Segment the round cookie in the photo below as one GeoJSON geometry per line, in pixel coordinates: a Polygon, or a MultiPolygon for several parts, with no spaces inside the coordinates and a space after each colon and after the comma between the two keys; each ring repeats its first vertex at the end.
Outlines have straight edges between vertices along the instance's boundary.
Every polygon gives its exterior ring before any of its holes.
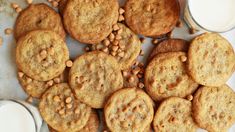
{"type": "Polygon", "coordinates": [[[169,39],[165,40],[160,43],[153,49],[148,58],[148,60],[150,60],[156,55],[161,54],[159,53],[175,52],[187,52],[188,50],[189,45],[188,42],[182,39],[169,39]]]}
{"type": "Polygon", "coordinates": [[[96,51],[92,51],[94,52],[90,52],[83,54],[84,55],[78,57],[74,62],[73,66],[71,68],[69,76],[69,80],[71,88],[73,89],[75,93],[77,98],[83,102],[89,105],[93,108],[103,108],[105,102],[110,95],[117,90],[122,88],[123,86],[123,78],[121,72],[120,67],[115,58],[102,52],[96,51]]]}
{"type": "Polygon", "coordinates": [[[108,100],[105,106],[104,110],[105,120],[109,129],[113,132],[119,132],[136,131],[141,132],[146,131],[146,128],[148,128],[152,121],[154,115],[154,111],[151,98],[143,91],[141,89],[133,88],[124,88],[114,93],[108,100]]]}
{"type": "Polygon", "coordinates": [[[127,27],[124,24],[118,23],[118,26],[119,30],[116,32],[112,32],[116,35],[118,31],[121,30],[121,34],[117,34],[121,37],[118,41],[116,40],[118,43],[118,45],[114,44],[114,42],[112,42],[107,46],[104,44],[105,42],[95,45],[92,45],[92,49],[97,50],[103,51],[106,47],[109,50],[105,53],[111,54],[112,56],[112,52],[115,52],[115,57],[118,61],[119,65],[120,65],[122,70],[125,70],[131,67],[139,55],[139,54],[141,50],[141,43],[138,36],[134,33],[127,27]],[[121,52],[123,52],[123,56],[122,57],[118,54],[121,52]],[[115,51],[113,50],[116,49],[115,51]]]}
{"type": "Polygon", "coordinates": [[[54,129],[58,131],[61,131],[72,132],[80,130],[86,125],[91,114],[91,108],[77,100],[75,98],[68,84],[64,83],[62,83],[53,86],[44,93],[41,100],[39,104],[39,110],[44,120],[54,129]]]}
{"type": "Polygon", "coordinates": [[[65,42],[64,41],[58,34],[52,31],[46,30],[36,30],[38,31],[33,31],[20,38],[17,43],[16,54],[16,62],[19,69],[24,73],[31,78],[35,80],[42,81],[47,81],[52,79],[60,75],[64,70],[66,66],[66,62],[69,58],[69,52],[65,42]]]}
{"type": "MultiPolygon", "coordinates": [[[[92,109],[91,114],[87,123],[81,130],[77,131],[78,132],[97,132],[99,128],[99,120],[97,112],[94,110],[93,111],[92,109]]],[[[59,132],[53,129],[54,128],[49,127],[50,132],[59,132]]]]}
{"type": "Polygon", "coordinates": [[[175,26],[179,19],[180,15],[180,9],[179,4],[177,0],[127,0],[126,4],[125,5],[125,20],[127,24],[135,33],[140,34],[147,36],[154,37],[163,35],[171,31],[175,26]]]}
{"type": "Polygon", "coordinates": [[[191,117],[192,109],[192,105],[190,101],[177,97],[170,97],[162,102],[158,108],[154,117],[153,124],[154,130],[157,132],[167,132],[171,131],[178,132],[176,131],[185,132],[196,132],[197,128],[197,126],[193,120],[192,115],[191,117]]]}
{"type": "Polygon", "coordinates": [[[117,24],[118,16],[118,11],[119,7],[118,2],[117,0],[69,0],[65,8],[63,13],[64,23],[66,29],[72,37],[79,41],[83,43],[92,44],[97,44],[107,37],[112,31],[112,27],[116,22],[117,24]]]}
{"type": "Polygon", "coordinates": [[[231,76],[235,69],[235,55],[233,49],[233,48],[229,42],[224,38],[218,34],[216,33],[206,33],[197,37],[191,42],[188,53],[189,60],[188,63],[188,69],[189,73],[194,80],[198,83],[202,85],[209,86],[214,86],[214,87],[223,85],[229,78],[231,76]]]}
{"type": "Polygon", "coordinates": [[[204,86],[199,89],[196,93],[193,100],[193,116],[198,125],[198,126],[211,132],[224,132],[228,130],[232,125],[235,121],[235,95],[234,91],[225,84],[219,87],[210,87],[204,86]]]}
{"type": "Polygon", "coordinates": [[[191,94],[197,89],[198,85],[198,84],[193,81],[189,75],[188,77],[186,66],[186,53],[182,52],[171,52],[167,53],[163,53],[158,55],[154,57],[148,65],[145,71],[145,78],[144,78],[146,89],[149,95],[156,101],[161,101],[171,96],[184,97],[191,94]]]}
{"type": "Polygon", "coordinates": [[[65,39],[66,34],[63,28],[62,20],[61,19],[59,14],[46,4],[41,3],[39,4],[31,4],[25,9],[20,13],[16,20],[15,25],[14,35],[16,40],[17,40],[22,36],[26,34],[31,31],[35,30],[42,29],[52,30],[57,33],[64,39],[65,39]]]}
{"type": "Polygon", "coordinates": [[[18,79],[22,87],[27,94],[32,97],[37,98],[41,98],[42,94],[49,88],[55,84],[63,82],[65,82],[65,80],[66,80],[64,75],[63,75],[64,73],[61,75],[49,81],[39,81],[31,79],[31,78],[24,74],[25,73],[20,72],[21,75],[18,75],[18,79]]]}

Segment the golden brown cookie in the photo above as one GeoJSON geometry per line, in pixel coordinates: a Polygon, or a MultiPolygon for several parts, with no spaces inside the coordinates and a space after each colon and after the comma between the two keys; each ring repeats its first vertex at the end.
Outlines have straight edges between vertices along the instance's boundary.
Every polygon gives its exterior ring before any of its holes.
{"type": "Polygon", "coordinates": [[[73,89],[75,93],[77,98],[83,102],[89,105],[93,108],[103,108],[105,102],[110,95],[117,90],[122,88],[123,86],[123,78],[121,72],[120,67],[115,58],[102,52],[96,51],[92,51],[94,52],[89,52],[84,54],[76,59],[70,71],[69,78],[70,85],[72,89],[73,89]]]}
{"type": "Polygon", "coordinates": [[[156,112],[153,123],[154,130],[157,132],[171,132],[169,131],[176,132],[196,132],[197,128],[197,126],[193,120],[192,115],[191,117],[192,109],[192,105],[190,101],[177,97],[170,97],[170,98],[163,101],[160,105],[156,112]]]}
{"type": "Polygon", "coordinates": [[[16,61],[17,65],[20,70],[21,71],[31,78],[35,80],[42,81],[47,81],[52,79],[60,75],[64,70],[66,66],[65,64],[66,62],[69,58],[69,54],[68,49],[65,42],[64,41],[58,34],[52,31],[46,30],[36,30],[38,31],[33,31],[20,38],[17,43],[16,54],[16,61]]]}
{"type": "Polygon", "coordinates": [[[233,49],[233,48],[229,42],[224,38],[218,34],[216,33],[205,33],[195,38],[190,45],[188,55],[189,59],[188,63],[188,67],[189,73],[196,82],[203,85],[210,86],[220,86],[224,84],[229,78],[231,76],[235,69],[235,55],[233,49]]]}
{"type": "Polygon", "coordinates": [[[109,129],[113,132],[123,132],[136,131],[141,132],[145,131],[147,127],[151,124],[154,115],[154,111],[151,98],[143,91],[141,89],[133,88],[124,88],[114,93],[108,100],[105,106],[104,110],[105,120],[109,129]]]}
{"type": "MultiPolygon", "coordinates": [[[[92,109],[91,114],[87,123],[81,130],[77,131],[78,132],[98,132],[100,122],[99,124],[99,120],[97,112],[94,110],[93,111],[92,109]]],[[[52,128],[49,126],[49,128],[50,132],[59,132],[61,131],[57,131],[52,128]]]]}
{"type": "Polygon", "coordinates": [[[46,4],[41,3],[39,4],[30,4],[30,6],[29,6],[20,13],[16,20],[15,25],[14,35],[16,40],[17,40],[22,36],[26,34],[31,31],[41,29],[45,29],[52,30],[57,33],[64,39],[65,39],[66,34],[63,28],[63,25],[59,14],[46,4]]]}
{"type": "Polygon", "coordinates": [[[69,0],[65,8],[63,13],[64,23],[66,29],[72,37],[79,41],[83,43],[92,44],[97,44],[107,37],[112,31],[112,27],[116,22],[117,24],[118,16],[118,11],[119,7],[118,2],[117,0],[69,0]]]}
{"type": "Polygon", "coordinates": [[[187,56],[186,58],[186,53],[182,52],[170,52],[168,53],[163,53],[158,55],[154,57],[148,65],[145,71],[145,83],[146,89],[149,95],[156,101],[161,101],[171,96],[184,97],[190,94],[191,94],[197,89],[198,85],[199,84],[195,83],[187,73],[186,64],[187,56]]]}
{"type": "Polygon", "coordinates": [[[161,54],[159,53],[175,52],[186,52],[188,51],[189,43],[187,41],[180,39],[169,39],[165,40],[158,44],[152,51],[148,58],[148,60],[150,60],[156,55],[161,54]]]}
{"type": "Polygon", "coordinates": [[[47,89],[56,84],[61,83],[66,81],[65,76],[63,74],[51,80],[47,81],[38,81],[31,78],[26,75],[22,72],[18,72],[18,79],[21,85],[24,90],[29,96],[37,98],[41,98],[42,95],[47,89]]]}
{"type": "Polygon", "coordinates": [[[235,94],[233,90],[228,86],[226,84],[219,87],[210,87],[204,86],[199,89],[196,93],[193,100],[193,116],[198,126],[211,132],[224,132],[228,130],[232,125],[235,121],[235,94]]]}
{"type": "Polygon", "coordinates": [[[180,16],[180,9],[179,4],[177,0],[127,0],[126,4],[125,5],[125,20],[127,24],[135,33],[145,35],[143,36],[148,36],[153,37],[160,36],[169,32],[174,28],[180,16]]]}
{"type": "Polygon", "coordinates": [[[88,106],[75,99],[72,92],[67,83],[60,83],[62,84],[57,84],[52,87],[46,91],[43,95],[41,100],[39,104],[39,110],[44,120],[54,129],[58,131],[65,132],[72,132],[81,130],[87,123],[89,118],[91,114],[91,108],[88,106]]]}
{"type": "Polygon", "coordinates": [[[124,25],[125,24],[118,23],[115,28],[117,28],[117,30],[112,33],[114,35],[114,39],[115,40],[111,41],[110,37],[105,39],[102,43],[96,45],[92,45],[92,49],[95,50],[99,50],[111,55],[115,57],[120,65],[122,70],[125,70],[131,67],[139,55],[141,48],[141,43],[138,36],[132,32],[129,28],[124,25]],[[118,37],[118,41],[117,39],[118,37]]]}

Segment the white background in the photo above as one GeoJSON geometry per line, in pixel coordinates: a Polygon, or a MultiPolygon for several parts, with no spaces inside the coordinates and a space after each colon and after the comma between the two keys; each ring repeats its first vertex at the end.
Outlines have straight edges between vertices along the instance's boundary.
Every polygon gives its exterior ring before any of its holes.
{"type": "MultiPolygon", "coordinates": [[[[0,10],[2,9],[5,11],[0,12],[0,34],[3,38],[3,44],[0,48],[0,100],[1,98],[14,99],[19,99],[24,100],[27,96],[22,89],[17,80],[17,72],[15,62],[15,49],[16,45],[15,43],[12,35],[7,36],[4,33],[5,28],[13,28],[14,26],[14,22],[17,15],[10,6],[10,2],[14,2],[24,7],[26,6],[25,0],[0,0],[0,10]]],[[[71,58],[75,58],[77,56],[82,54],[83,53],[83,49],[85,45],[81,44],[74,40],[69,37],[68,36],[67,43],[67,44],[70,50],[70,54],[71,58]]],[[[191,40],[195,35],[189,35],[187,27],[184,24],[184,27],[180,28],[175,28],[173,35],[174,38],[180,38],[188,40],[191,40]]],[[[142,47],[145,52],[145,56],[140,58],[141,61],[145,61],[149,53],[153,47],[151,43],[151,39],[150,38],[146,38],[146,40],[142,47]]],[[[234,30],[221,34],[232,43],[234,50],[235,48],[235,29],[234,30]]],[[[233,75],[227,83],[235,92],[235,72],[233,75]]],[[[179,0],[181,4],[181,13],[183,13],[183,11],[185,0],[179,0]]],[[[47,3],[46,0],[34,0],[34,3],[41,2],[47,3]]],[[[233,126],[230,130],[230,132],[234,132],[235,130],[235,125],[233,125],[233,126]]],[[[119,0],[121,5],[126,1],[124,0],[119,0]]],[[[234,7],[235,9],[235,4],[234,7]]],[[[47,130],[42,130],[45,131],[47,130]]]]}

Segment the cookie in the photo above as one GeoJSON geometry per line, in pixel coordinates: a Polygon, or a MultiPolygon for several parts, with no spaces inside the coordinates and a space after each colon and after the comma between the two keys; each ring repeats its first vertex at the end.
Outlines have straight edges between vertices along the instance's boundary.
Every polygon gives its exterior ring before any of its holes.
{"type": "Polygon", "coordinates": [[[65,42],[64,41],[58,34],[52,31],[46,30],[36,30],[38,31],[33,31],[20,38],[17,43],[16,54],[16,61],[17,65],[20,70],[21,71],[31,78],[35,80],[42,81],[48,81],[60,75],[64,70],[66,66],[66,61],[69,60],[69,52],[65,42]]]}
{"type": "Polygon", "coordinates": [[[167,132],[172,131],[177,132],[196,132],[197,128],[197,126],[193,120],[192,115],[191,117],[192,109],[192,103],[189,101],[188,100],[177,97],[170,97],[170,98],[163,101],[158,108],[154,117],[153,124],[154,130],[157,132],[167,132]]]}
{"type": "Polygon", "coordinates": [[[188,50],[189,45],[187,41],[180,39],[169,39],[165,40],[160,43],[153,49],[148,58],[148,60],[150,60],[156,55],[161,54],[159,53],[175,52],[187,52],[188,50]]]}
{"type": "Polygon", "coordinates": [[[81,130],[87,123],[89,118],[91,114],[91,108],[85,104],[84,104],[79,101],[74,97],[72,92],[67,83],[60,83],[62,84],[57,84],[52,87],[46,91],[43,95],[41,100],[39,104],[39,110],[41,114],[41,115],[45,121],[47,123],[54,129],[58,131],[61,131],[72,132],[81,130]]]}
{"type": "Polygon", "coordinates": [[[182,52],[170,52],[168,53],[163,53],[158,55],[154,57],[148,65],[145,71],[145,78],[144,78],[146,89],[149,95],[156,101],[161,101],[171,96],[184,97],[191,94],[197,89],[198,85],[199,84],[195,83],[187,73],[186,64],[187,56],[186,58],[186,53],[182,52]]]}
{"type": "Polygon", "coordinates": [[[229,78],[231,76],[235,69],[235,55],[233,49],[233,48],[229,42],[224,38],[218,34],[216,33],[205,33],[195,38],[191,43],[189,49],[188,55],[189,59],[188,64],[188,69],[189,73],[196,82],[202,85],[209,86],[214,86],[214,87],[223,85],[229,78]]]}
{"type": "Polygon", "coordinates": [[[113,132],[119,132],[136,131],[141,132],[146,131],[146,129],[151,123],[154,115],[154,111],[151,98],[143,91],[141,89],[133,88],[124,88],[114,93],[108,100],[105,106],[104,110],[105,120],[109,129],[113,132]]]}
{"type": "Polygon", "coordinates": [[[229,127],[231,127],[234,122],[235,124],[235,95],[234,91],[225,84],[219,87],[210,87],[204,86],[199,89],[196,93],[193,100],[193,116],[198,126],[211,132],[223,132],[228,131],[229,127]]]}
{"type": "Polygon", "coordinates": [[[62,20],[61,19],[59,14],[46,4],[41,3],[39,4],[30,4],[27,8],[22,11],[21,12],[17,18],[15,24],[14,36],[17,41],[21,36],[22,36],[26,34],[31,31],[35,30],[42,29],[52,30],[58,34],[63,38],[65,39],[66,34],[63,28],[62,20]]]}
{"type": "Polygon", "coordinates": [[[83,43],[92,44],[97,44],[107,37],[112,31],[112,26],[116,23],[117,23],[119,13],[118,12],[119,7],[118,2],[117,0],[69,0],[65,8],[63,13],[64,23],[66,29],[71,36],[77,40],[83,43]]]}
{"type": "Polygon", "coordinates": [[[141,43],[138,36],[132,32],[129,28],[124,25],[125,24],[118,23],[116,28],[119,28],[111,34],[117,34],[113,36],[117,37],[115,38],[119,37],[117,41],[117,39],[111,41],[109,38],[107,38],[101,43],[97,45],[92,45],[92,49],[102,51],[115,57],[120,65],[122,70],[125,70],[129,68],[133,65],[134,61],[136,60],[140,53],[141,47],[141,43]],[[107,44],[108,42],[108,46],[107,44]]]}
{"type": "Polygon", "coordinates": [[[51,80],[47,81],[40,81],[34,80],[26,75],[22,72],[18,72],[18,78],[19,82],[26,93],[30,96],[36,98],[41,98],[42,94],[49,88],[54,85],[59,83],[66,82],[67,80],[67,75],[68,71],[66,69],[61,75],[51,80]]]}
{"type": "Polygon", "coordinates": [[[69,80],[71,88],[73,89],[78,99],[87,104],[93,108],[103,108],[105,102],[110,95],[117,90],[123,87],[123,78],[121,72],[120,67],[115,58],[102,52],[96,51],[92,51],[94,52],[89,52],[84,54],[80,56],[75,60],[73,65],[71,68],[69,76],[69,80]]]}
{"type": "MultiPolygon", "coordinates": [[[[97,112],[94,110],[93,111],[92,109],[91,114],[87,123],[81,130],[77,131],[78,132],[97,132],[99,128],[99,120],[97,112]]],[[[53,129],[54,128],[49,127],[50,132],[59,132],[53,129]]]]}
{"type": "Polygon", "coordinates": [[[163,35],[171,31],[175,26],[179,19],[180,15],[180,9],[179,4],[177,0],[128,0],[125,4],[125,21],[127,24],[135,33],[140,34],[145,36],[154,37],[163,35]]]}

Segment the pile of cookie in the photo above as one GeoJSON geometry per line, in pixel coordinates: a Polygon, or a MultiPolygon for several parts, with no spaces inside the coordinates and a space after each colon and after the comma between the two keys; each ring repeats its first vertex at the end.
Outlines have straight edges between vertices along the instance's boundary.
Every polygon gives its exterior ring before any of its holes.
{"type": "Polygon", "coordinates": [[[16,52],[16,62],[18,69],[18,78],[22,87],[29,96],[39,99],[39,111],[52,132],[95,132],[99,130],[100,122],[96,110],[103,111],[104,125],[103,131],[122,132],[130,131],[145,132],[154,130],[165,132],[172,131],[193,132],[198,128],[202,128],[212,132],[225,131],[235,122],[235,93],[225,84],[235,70],[235,55],[231,44],[223,37],[215,33],[206,33],[199,36],[190,42],[180,39],[167,38],[159,42],[153,50],[149,57],[147,66],[137,61],[138,56],[142,53],[140,39],[137,34],[155,38],[164,37],[173,30],[179,20],[181,10],[177,0],[127,0],[124,9],[120,8],[117,0],[59,0],[59,14],[52,8],[45,4],[31,4],[20,12],[15,23],[14,35],[17,43],[16,52]],[[74,61],[70,60],[68,47],[65,42],[67,33],[79,42],[90,45],[85,53],[77,57],[74,61]]]}

